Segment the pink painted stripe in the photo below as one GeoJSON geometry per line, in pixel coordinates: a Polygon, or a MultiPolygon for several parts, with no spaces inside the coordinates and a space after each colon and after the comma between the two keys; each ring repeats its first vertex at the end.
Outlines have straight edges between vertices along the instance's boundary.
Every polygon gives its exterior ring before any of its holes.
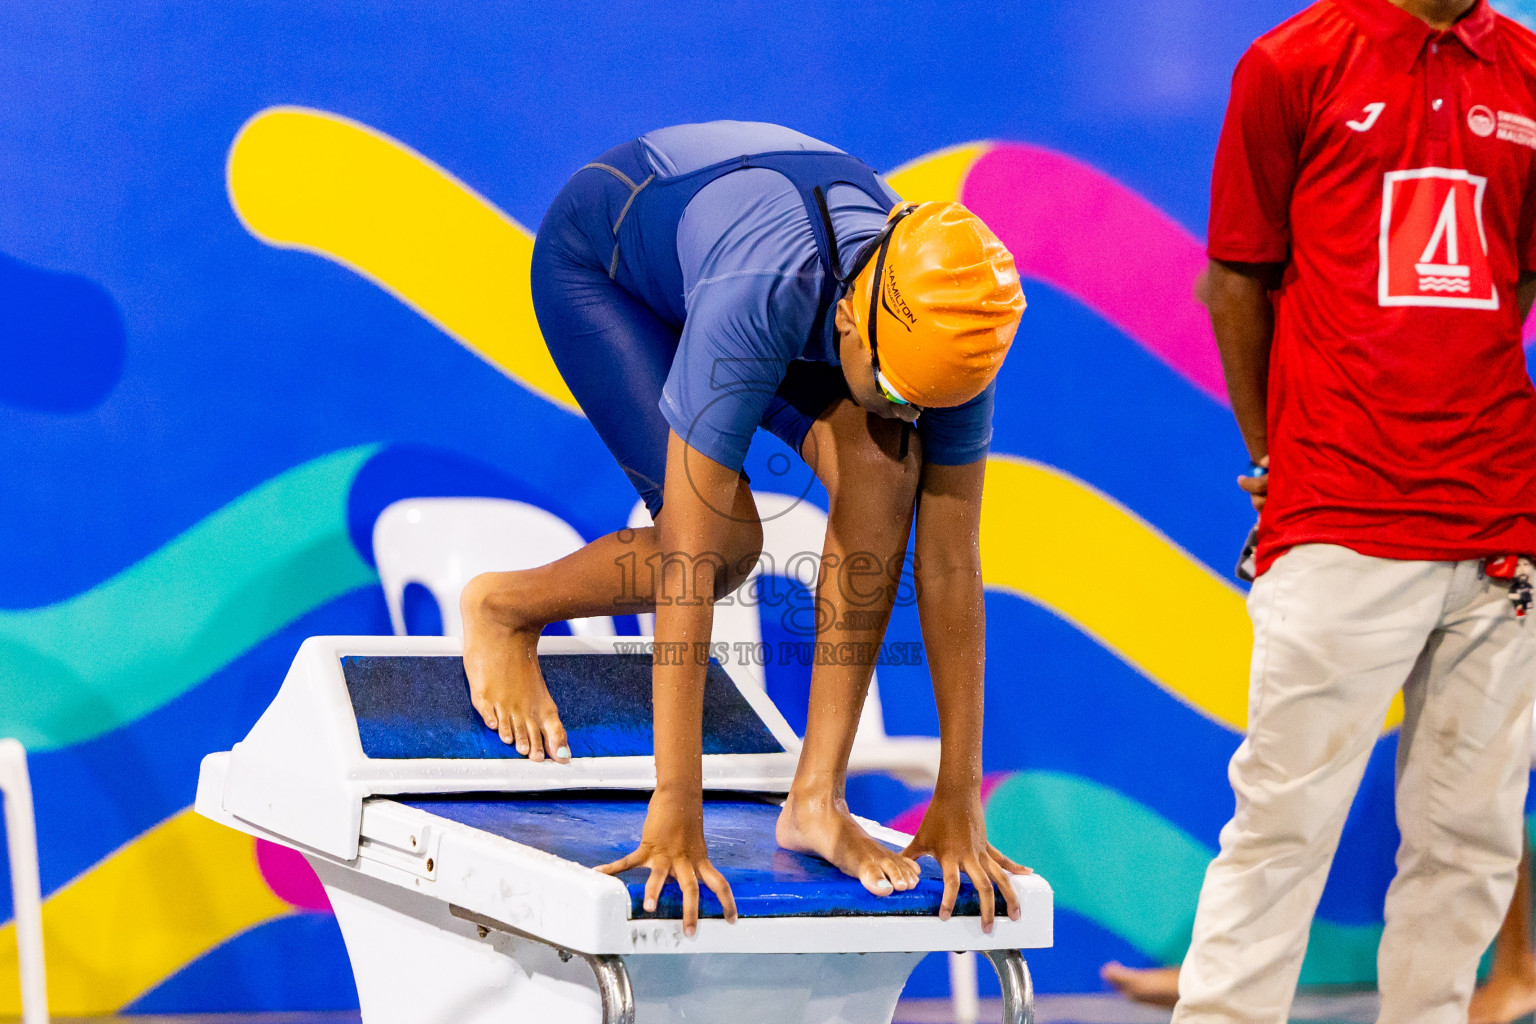
{"type": "MultiPolygon", "coordinates": [[[[930,799],[925,799],[903,811],[886,823],[888,827],[910,834],[915,834],[930,803],[930,799]]],[[[985,775],[980,786],[980,795],[984,804],[998,784],[1012,773],[998,772],[985,775]]]]}
{"type": "Polygon", "coordinates": [[[1045,282],[1083,302],[1212,398],[1226,404],[1226,387],[1206,310],[1193,297],[1194,282],[1207,263],[1203,244],[1156,206],[1106,173],[1057,151],[1024,144],[999,144],[978,159],[961,185],[961,201],[988,223],[1014,254],[1020,273],[1045,282]]]}
{"type": "MultiPolygon", "coordinates": [[[[1203,244],[1154,204],[1106,173],[1055,150],[1024,144],[997,144],[974,163],[960,188],[961,201],[986,221],[1013,252],[1022,275],[1043,281],[1086,304],[1216,401],[1227,403],[1224,379],[1206,310],[1193,298],[1194,282],[1207,263],[1203,244]]],[[[1523,327],[1525,345],[1536,345],[1535,316],[1523,327]]]]}
{"type": "Polygon", "coordinates": [[[258,865],[263,877],[276,896],[300,909],[312,911],[331,911],[331,906],[328,897],[316,874],[301,854],[293,850],[258,838],[256,852],[258,865]]]}

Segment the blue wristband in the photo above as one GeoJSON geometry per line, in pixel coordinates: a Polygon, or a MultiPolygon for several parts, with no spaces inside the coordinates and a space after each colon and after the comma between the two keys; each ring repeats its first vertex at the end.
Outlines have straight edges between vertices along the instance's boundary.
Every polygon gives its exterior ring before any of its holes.
{"type": "Polygon", "coordinates": [[[1259,478],[1266,477],[1269,472],[1268,467],[1260,465],[1251,461],[1246,471],[1243,475],[1250,478],[1259,478]]]}

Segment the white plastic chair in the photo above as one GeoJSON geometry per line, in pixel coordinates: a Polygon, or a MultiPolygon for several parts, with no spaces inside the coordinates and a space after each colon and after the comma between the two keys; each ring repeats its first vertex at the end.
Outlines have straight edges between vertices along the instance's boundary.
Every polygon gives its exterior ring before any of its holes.
{"type": "MultiPolygon", "coordinates": [[[[849,772],[888,774],[915,788],[932,788],[937,782],[941,742],[935,737],[891,736],[886,733],[876,676],[873,672],[849,759],[849,772]]],[[[809,501],[776,492],[753,492],[763,527],[763,548],[767,564],[779,572],[793,571],[799,582],[814,591],[827,529],[827,515],[809,501]]],[[[754,573],[731,595],[716,604],[712,642],[733,644],[740,642],[761,643],[762,633],[759,607],[738,597],[756,582],[760,573],[754,573]]],[[[976,955],[972,952],[948,954],[953,1013],[957,1024],[976,1024],[979,1012],[976,955]]],[[[732,674],[765,688],[766,670],[751,659],[737,659],[732,646],[732,674]]],[[[632,529],[652,525],[643,502],[634,507],[627,523],[632,529]]],[[[647,615],[641,631],[654,632],[654,618],[647,615]]]]}
{"type": "Polygon", "coordinates": [[[47,997],[41,909],[42,905],[34,813],[25,749],[18,740],[0,738],[0,792],[4,801],[4,812],[18,949],[23,1024],[49,1024],[47,997]]]}
{"type": "MultiPolygon", "coordinates": [[[[583,547],[586,540],[564,520],[537,506],[503,498],[410,498],[390,504],[376,520],[373,531],[374,554],[395,634],[406,635],[403,594],[408,583],[419,583],[431,593],[440,607],[444,636],[463,636],[463,626],[459,603],[460,593],[469,580],[483,572],[534,568],[557,560],[583,547]]],[[[578,636],[615,636],[610,616],[569,620],[571,633],[578,636]]]]}

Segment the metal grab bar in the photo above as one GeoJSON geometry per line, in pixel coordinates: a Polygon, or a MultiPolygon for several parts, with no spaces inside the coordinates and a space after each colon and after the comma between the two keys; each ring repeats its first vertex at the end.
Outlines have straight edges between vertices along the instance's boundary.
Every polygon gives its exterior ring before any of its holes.
{"type": "MultiPolygon", "coordinates": [[[[452,916],[477,925],[482,939],[492,930],[511,934],[554,948],[563,962],[576,955],[585,961],[594,973],[602,1002],[603,1024],[635,1024],[635,1005],[632,986],[623,957],[610,954],[587,954],[565,948],[482,914],[451,904],[449,909],[452,916]]],[[[1020,950],[982,950],[998,975],[1003,997],[1002,1024],[1034,1024],[1034,1004],[1032,979],[1020,950]]]]}
{"type": "Polygon", "coordinates": [[[615,955],[602,955],[588,956],[581,954],[596,976],[601,997],[604,1024],[635,1024],[635,1005],[630,979],[622,957],[615,955]]]}
{"type": "Polygon", "coordinates": [[[475,924],[482,939],[491,931],[503,932],[555,949],[562,962],[568,962],[572,956],[580,957],[593,971],[601,999],[603,1024],[635,1024],[635,1005],[632,986],[623,958],[617,955],[605,954],[588,954],[566,948],[487,916],[450,903],[449,908],[451,916],[475,924]]]}
{"type": "Polygon", "coordinates": [[[1034,1024],[1034,1002],[1031,976],[1021,952],[1017,950],[983,950],[983,954],[991,963],[999,978],[1003,999],[1002,1024],[1034,1024]]]}

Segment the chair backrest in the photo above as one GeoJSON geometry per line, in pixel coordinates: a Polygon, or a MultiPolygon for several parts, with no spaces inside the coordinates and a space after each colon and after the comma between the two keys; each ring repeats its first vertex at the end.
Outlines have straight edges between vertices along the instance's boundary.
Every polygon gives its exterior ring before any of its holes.
{"type": "MultiPolygon", "coordinates": [[[[752,492],[763,527],[763,563],[779,575],[790,575],[814,593],[827,529],[827,516],[820,508],[803,499],[777,492],[752,492]]],[[[712,642],[732,644],[732,674],[759,687],[766,687],[766,669],[751,659],[744,660],[734,657],[734,643],[762,643],[762,631],[759,605],[741,599],[757,581],[761,572],[754,572],[737,590],[716,604],[712,642]]],[[[886,734],[876,674],[872,676],[855,739],[856,743],[886,739],[886,734]]],[[[643,502],[633,508],[628,524],[632,529],[652,524],[643,502]]],[[[642,630],[653,631],[653,618],[650,625],[642,624],[642,630]]]]}
{"type": "Polygon", "coordinates": [[[0,737],[0,802],[3,806],[5,840],[10,868],[15,940],[20,972],[21,1024],[49,1024],[48,1010],[41,892],[35,817],[25,749],[18,740],[0,737]]]}
{"type": "MultiPolygon", "coordinates": [[[[467,581],[483,572],[534,568],[557,560],[583,547],[586,540],[564,520],[535,505],[507,499],[489,498],[410,498],[390,504],[374,522],[373,550],[395,634],[405,636],[404,593],[408,583],[419,583],[432,594],[440,608],[445,636],[463,636],[459,597],[467,581]]],[[[609,616],[570,620],[571,633],[580,636],[613,636],[615,627],[609,616]]]]}

